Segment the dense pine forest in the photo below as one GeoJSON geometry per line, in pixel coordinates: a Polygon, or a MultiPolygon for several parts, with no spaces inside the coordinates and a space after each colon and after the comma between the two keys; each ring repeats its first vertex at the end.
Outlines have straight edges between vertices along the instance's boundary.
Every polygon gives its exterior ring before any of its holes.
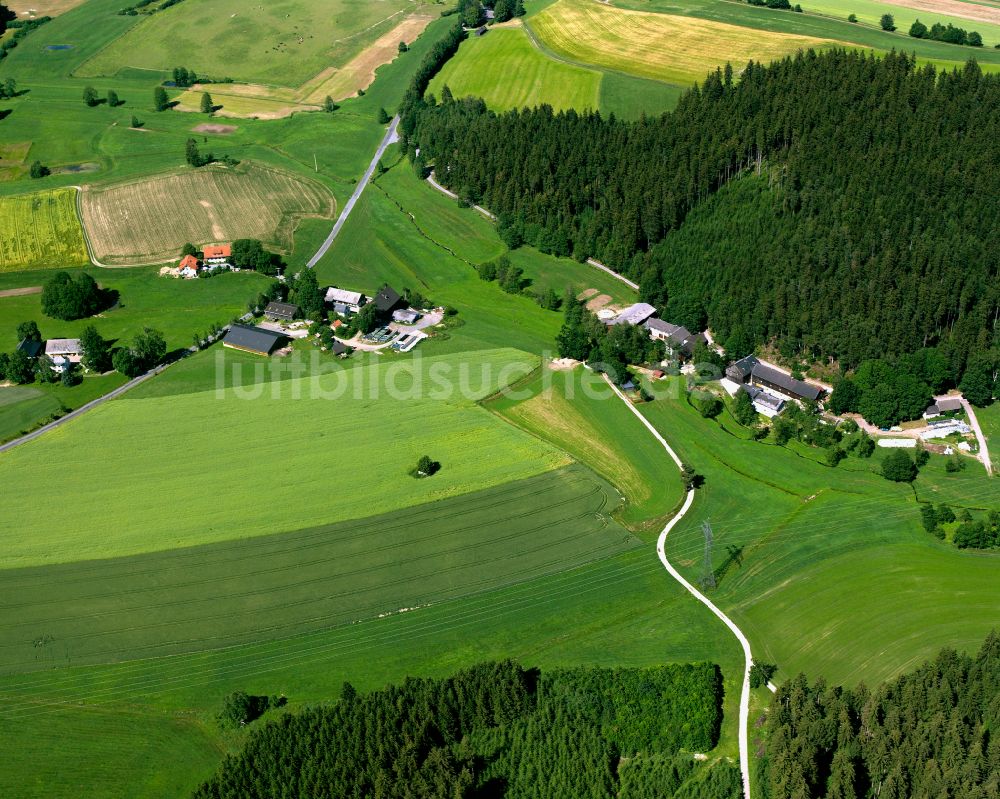
{"type": "Polygon", "coordinates": [[[446,679],[414,679],[362,696],[347,685],[339,702],[284,715],[251,732],[241,753],[227,758],[218,773],[196,792],[197,799],[272,797],[408,797],[434,799],[545,797],[549,799],[578,799],[620,796],[624,799],[737,799],[741,791],[739,771],[733,763],[698,764],[692,753],[710,751],[717,743],[721,721],[722,683],[717,666],[680,664],[647,669],[572,669],[538,673],[509,662],[480,664],[446,679]]]}
{"type": "Polygon", "coordinates": [[[863,686],[853,690],[829,687],[819,680],[811,685],[801,676],[782,686],[773,700],[767,723],[767,752],[760,765],[759,792],[764,799],[860,799],[871,796],[880,799],[995,799],[1000,793],[1000,636],[993,633],[974,658],[945,649],[935,660],[871,692],[863,686]]]}
{"type": "MultiPolygon", "coordinates": [[[[1000,295],[997,199],[1000,195],[1000,76],[984,75],[973,61],[956,73],[918,67],[905,53],[884,56],[837,50],[817,54],[811,51],[765,66],[749,62],[738,76],[727,66],[687,93],[673,113],[629,123],[594,113],[555,113],[547,107],[496,114],[478,100],[423,96],[426,81],[418,80],[403,104],[403,139],[418,170],[433,167],[439,182],[498,214],[501,233],[512,247],[526,241],[548,252],[602,261],[641,282],[642,298],[658,306],[669,320],[699,331],[707,322],[730,354],[741,355],[757,344],[776,342],[786,354],[816,359],[835,358],[848,369],[869,358],[895,357],[927,347],[941,348],[960,377],[970,355],[996,347],[1000,295]]],[[[428,73],[449,56],[457,41],[445,44],[428,60],[428,73]]]]}

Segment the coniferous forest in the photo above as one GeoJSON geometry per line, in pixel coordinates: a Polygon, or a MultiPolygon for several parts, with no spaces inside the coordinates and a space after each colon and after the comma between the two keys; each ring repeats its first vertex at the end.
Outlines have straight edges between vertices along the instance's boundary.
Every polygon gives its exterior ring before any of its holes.
{"type": "Polygon", "coordinates": [[[539,673],[508,662],[480,664],[446,679],[415,679],[361,696],[347,684],[338,703],[283,715],[251,732],[241,753],[226,758],[218,773],[196,792],[197,799],[299,797],[340,799],[347,797],[458,799],[462,797],[576,799],[619,796],[623,799],[737,799],[742,791],[738,766],[722,759],[710,765],[697,763],[692,754],[715,748],[721,723],[722,682],[717,666],[709,664],[676,664],[647,669],[571,669],[539,673]]]}
{"type": "Polygon", "coordinates": [[[401,132],[418,169],[432,166],[440,183],[497,213],[501,233],[511,247],[526,241],[547,252],[599,260],[640,282],[642,298],[655,304],[669,320],[698,331],[708,324],[729,353],[742,356],[756,344],[775,342],[789,355],[836,359],[849,369],[870,358],[893,358],[931,346],[941,350],[958,376],[971,356],[995,348],[1000,307],[1000,213],[1000,76],[984,75],[973,61],[956,73],[918,67],[906,54],[873,55],[836,50],[819,54],[809,51],[767,66],[749,63],[738,77],[728,66],[682,97],[674,113],[630,123],[592,113],[554,113],[547,107],[496,114],[479,100],[423,97],[417,84],[404,102],[401,132]]]}
{"type": "Polygon", "coordinates": [[[975,658],[944,649],[935,660],[872,691],[862,686],[852,690],[831,687],[819,680],[810,685],[802,675],[779,687],[768,715],[766,754],[760,762],[758,789],[763,799],[862,799],[867,796],[882,799],[995,799],[1000,793],[1000,636],[993,632],[975,658]]]}

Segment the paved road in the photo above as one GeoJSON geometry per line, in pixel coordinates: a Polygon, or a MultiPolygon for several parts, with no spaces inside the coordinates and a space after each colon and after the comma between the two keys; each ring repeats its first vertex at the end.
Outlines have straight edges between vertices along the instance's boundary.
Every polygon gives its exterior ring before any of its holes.
{"type": "Polygon", "coordinates": [[[979,458],[985,466],[988,476],[992,476],[993,472],[993,466],[987,446],[987,441],[976,416],[973,407],[963,396],[961,400],[970,424],[977,438],[979,446],[979,458]]]}
{"type": "MultiPolygon", "coordinates": [[[[745,657],[745,667],[741,692],[739,716],[739,747],[744,799],[751,799],[749,764],[749,746],[748,737],[750,688],[749,677],[752,660],[750,642],[733,621],[680,574],[665,555],[665,543],[668,535],[673,528],[685,515],[693,504],[695,492],[693,489],[688,491],[682,508],[667,524],[659,535],[657,543],[657,554],[668,573],[705,606],[729,628],[740,642],[745,657]]],[[[605,375],[605,380],[615,393],[627,406],[664,448],[679,469],[683,466],[682,462],[660,433],[656,429],[635,407],[619,389],[605,375]]]]}
{"type": "Polygon", "coordinates": [[[106,394],[91,401],[56,420],[21,437],[0,445],[0,454],[37,438],[49,431],[63,425],[105,402],[119,396],[166,369],[171,364],[167,363],[159,366],[135,378],[106,394]]]}
{"type": "Polygon", "coordinates": [[[588,259],[587,262],[590,265],[607,273],[613,277],[629,286],[637,292],[639,289],[639,285],[603,264],[593,259],[588,259]]]}
{"type": "Polygon", "coordinates": [[[382,141],[365,173],[339,215],[330,233],[317,251],[307,263],[307,268],[313,268],[327,252],[340,232],[352,210],[375,171],[379,162],[389,145],[399,140],[397,129],[400,120],[398,114],[392,120],[382,141]]]}

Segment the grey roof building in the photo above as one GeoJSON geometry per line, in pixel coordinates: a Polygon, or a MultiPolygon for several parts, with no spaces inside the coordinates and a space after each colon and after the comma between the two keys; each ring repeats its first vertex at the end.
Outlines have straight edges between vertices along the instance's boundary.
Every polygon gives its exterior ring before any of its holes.
{"type": "Polygon", "coordinates": [[[761,363],[756,357],[749,355],[731,364],[726,370],[726,376],[738,383],[750,383],[757,386],[765,387],[795,399],[819,400],[823,393],[823,389],[792,377],[784,372],[761,363]]]}
{"type": "Polygon", "coordinates": [[[16,350],[23,353],[29,358],[33,359],[38,357],[41,353],[43,349],[43,342],[32,339],[22,339],[18,344],[16,350]]]}
{"type": "Polygon", "coordinates": [[[299,315],[299,307],[294,304],[274,301],[269,303],[266,307],[264,313],[267,318],[278,321],[291,321],[299,315]]]}
{"type": "Polygon", "coordinates": [[[233,324],[223,340],[223,346],[260,355],[270,355],[286,338],[282,333],[252,326],[233,324]]]}
{"type": "Polygon", "coordinates": [[[641,324],[656,313],[656,309],[653,306],[646,303],[636,303],[621,311],[618,315],[607,322],[609,326],[624,324],[633,325],[633,326],[641,324]]]}
{"type": "Polygon", "coordinates": [[[961,398],[955,397],[946,397],[937,400],[928,407],[923,414],[924,418],[931,418],[945,413],[961,411],[963,408],[961,398]]]}
{"type": "Polygon", "coordinates": [[[699,343],[707,343],[707,338],[703,333],[693,334],[684,327],[660,320],[661,319],[650,318],[644,323],[644,327],[649,330],[651,339],[664,341],[673,352],[682,354],[689,357],[693,354],[695,346],[699,343]]]}
{"type": "Polygon", "coordinates": [[[373,301],[377,310],[384,313],[391,311],[398,305],[401,300],[401,296],[393,289],[389,286],[385,284],[375,296],[373,301]]]}

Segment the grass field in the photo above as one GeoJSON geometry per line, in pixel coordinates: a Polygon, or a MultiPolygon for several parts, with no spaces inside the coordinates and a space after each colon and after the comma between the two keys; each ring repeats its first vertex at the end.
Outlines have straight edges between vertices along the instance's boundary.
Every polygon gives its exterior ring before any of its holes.
{"type": "Polygon", "coordinates": [[[61,189],[52,191],[0,198],[0,230],[4,231],[0,239],[0,271],[11,271],[29,268],[47,268],[79,265],[89,263],[75,204],[75,189],[61,189]]]}
{"type": "Polygon", "coordinates": [[[580,62],[679,85],[689,85],[703,79],[708,72],[729,62],[740,64],[752,59],[766,62],[795,52],[800,49],[833,46],[836,42],[792,34],[778,34],[690,17],[625,10],[585,0],[560,0],[531,17],[529,24],[542,43],[557,54],[580,62]]]}
{"type": "MultiPolygon", "coordinates": [[[[667,553],[692,581],[700,577],[703,546],[702,520],[711,520],[715,540],[714,565],[725,572],[712,596],[748,634],[758,656],[778,663],[780,680],[801,672],[837,683],[874,682],[907,670],[945,646],[973,649],[996,623],[1000,609],[995,583],[1000,554],[961,551],[923,532],[913,489],[885,481],[876,471],[879,462],[850,458],[834,470],[815,461],[809,451],[781,448],[745,440],[728,414],[720,424],[707,422],[682,399],[665,399],[640,406],[680,455],[705,477],[705,485],[687,518],[671,533],[667,553]],[[730,553],[739,550],[739,559],[731,560],[730,553]]],[[[934,456],[915,484],[917,497],[951,502],[953,507],[1000,508],[1000,487],[971,465],[957,477],[945,473],[942,457],[934,456]]]]}
{"type": "Polygon", "coordinates": [[[600,72],[559,62],[546,56],[534,47],[525,32],[519,27],[504,29],[492,29],[483,37],[471,37],[461,45],[458,54],[448,61],[432,82],[429,91],[439,97],[446,84],[456,97],[474,96],[483,98],[492,109],[500,110],[549,104],[557,111],[571,108],[596,110],[599,105],[599,92],[602,76],[600,72]]]}
{"type": "Polygon", "coordinates": [[[546,471],[566,464],[566,457],[497,419],[474,402],[531,369],[537,363],[523,353],[511,350],[485,353],[473,360],[457,355],[402,362],[398,371],[376,365],[340,370],[322,377],[267,383],[247,369],[244,379],[261,381],[241,389],[159,398],[118,400],[98,408],[65,427],[0,459],[0,475],[19,475],[18,486],[7,492],[4,506],[21,517],[20,532],[7,540],[0,567],[113,557],[247,537],[356,518],[452,496],[546,471]],[[38,496],[55,479],[75,496],[73,516],[52,517],[38,496]],[[408,473],[424,453],[444,464],[432,480],[414,480],[408,473]],[[144,446],[123,453],[109,430],[125,430],[144,446]],[[249,495],[262,499],[251,512],[245,501],[249,495]],[[202,480],[188,478],[194,463],[202,480]],[[108,517],[120,519],[108,530],[108,517]]]}
{"type": "Polygon", "coordinates": [[[610,480],[629,501],[622,515],[623,520],[644,530],[658,532],[666,518],[678,508],[683,499],[681,480],[663,474],[663,452],[658,443],[636,426],[634,417],[614,396],[599,375],[579,368],[571,371],[542,370],[519,389],[530,397],[514,399],[502,396],[488,406],[517,425],[562,448],[610,480]]]}
{"type": "Polygon", "coordinates": [[[992,405],[982,409],[976,409],[976,416],[984,433],[996,473],[1000,474],[1000,402],[995,401],[992,405]]]}
{"type": "Polygon", "coordinates": [[[235,168],[213,166],[85,191],[81,205],[84,224],[96,259],[103,263],[116,264],[158,263],[177,259],[184,243],[204,244],[241,238],[259,238],[278,251],[289,252],[295,225],[301,216],[333,217],[335,207],[332,198],[322,186],[286,173],[256,165],[242,164],[235,168]]]}
{"type": "Polygon", "coordinates": [[[60,416],[112,390],[125,382],[127,378],[117,373],[105,375],[86,375],[81,383],[72,387],[65,387],[60,384],[44,385],[9,386],[0,388],[0,443],[17,437],[56,415],[60,416]]]}
{"type": "Polygon", "coordinates": [[[640,545],[610,517],[620,500],[616,492],[586,468],[573,466],[472,493],[379,516],[262,537],[125,558],[0,572],[3,594],[16,600],[5,608],[14,615],[0,635],[0,668],[20,672],[70,663],[76,666],[200,651],[299,635],[477,593],[573,568],[640,545]]]}
{"type": "Polygon", "coordinates": [[[144,19],[77,69],[75,74],[81,77],[113,76],[124,68],[149,70],[154,73],[167,73],[175,66],[184,65],[203,75],[296,87],[331,66],[342,66],[382,34],[399,24],[403,16],[413,10],[413,4],[397,0],[373,3],[362,0],[335,0],[321,3],[316,0],[291,0],[275,5],[248,6],[240,0],[185,0],[183,10],[178,5],[144,19]]]}
{"type": "Polygon", "coordinates": [[[942,2],[938,0],[899,0],[895,2],[877,2],[873,0],[811,0],[803,5],[803,11],[844,18],[853,13],[861,23],[879,27],[881,16],[888,13],[893,15],[897,30],[906,34],[914,20],[919,19],[929,27],[936,22],[977,31],[982,35],[985,47],[991,47],[1000,41],[1000,14],[997,9],[966,2],[942,2]]]}

